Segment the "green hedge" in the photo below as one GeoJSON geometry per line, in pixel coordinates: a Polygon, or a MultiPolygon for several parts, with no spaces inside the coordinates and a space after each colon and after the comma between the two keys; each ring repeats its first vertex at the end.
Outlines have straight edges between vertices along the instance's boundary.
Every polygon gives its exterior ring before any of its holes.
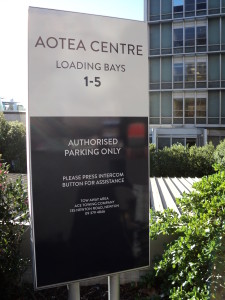
{"type": "Polygon", "coordinates": [[[176,144],[171,147],[166,147],[163,149],[157,151],[154,145],[150,143],[150,176],[163,177],[200,177],[214,173],[213,165],[216,161],[215,154],[215,148],[211,143],[201,147],[194,146],[190,147],[188,146],[186,147],[180,144],[176,144]]]}

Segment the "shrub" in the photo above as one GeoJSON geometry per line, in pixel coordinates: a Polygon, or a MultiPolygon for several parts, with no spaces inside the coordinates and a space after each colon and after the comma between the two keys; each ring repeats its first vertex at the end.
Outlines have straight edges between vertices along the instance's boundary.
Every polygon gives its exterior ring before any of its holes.
{"type": "Polygon", "coordinates": [[[186,146],[186,147],[180,144],[175,144],[170,147],[165,147],[164,149],[156,151],[155,147],[150,145],[150,176],[163,177],[200,177],[214,173],[212,166],[214,162],[214,157],[213,155],[214,151],[214,147],[211,143],[201,147],[193,146],[192,147],[186,146]]]}
{"type": "Polygon", "coordinates": [[[27,260],[21,258],[20,253],[20,247],[22,240],[22,238],[25,228],[24,222],[28,222],[27,192],[24,188],[20,177],[14,182],[8,180],[8,172],[9,166],[5,164],[0,164],[0,281],[1,299],[14,299],[13,294],[17,289],[21,279],[22,274],[26,266],[27,260]]]}
{"type": "Polygon", "coordinates": [[[7,148],[8,143],[7,142],[7,135],[9,128],[9,123],[6,121],[4,116],[3,113],[0,113],[0,152],[1,154],[5,153],[5,152],[7,148]]]}
{"type": "Polygon", "coordinates": [[[4,158],[4,159],[10,166],[10,171],[20,173],[26,173],[26,130],[24,124],[17,121],[7,122],[4,117],[4,115],[0,112],[0,153],[4,158]]]}
{"type": "Polygon", "coordinates": [[[16,121],[12,121],[14,122],[9,122],[9,129],[7,133],[7,148],[5,151],[5,156],[4,156],[7,162],[11,164],[11,171],[18,173],[26,173],[26,131],[25,127],[23,123],[16,121]]]}
{"type": "Polygon", "coordinates": [[[223,168],[225,168],[225,140],[223,140],[223,142],[222,140],[218,146],[217,146],[215,151],[214,153],[214,157],[215,163],[219,165],[223,168]]]}
{"type": "Polygon", "coordinates": [[[215,161],[214,158],[214,153],[215,149],[212,143],[210,143],[198,148],[196,145],[189,148],[189,176],[193,177],[201,177],[205,175],[213,174],[214,172],[213,165],[215,161]]]}
{"type": "Polygon", "coordinates": [[[172,210],[167,209],[162,212],[150,211],[151,218],[150,223],[150,238],[154,239],[161,234],[166,235],[178,235],[178,237],[168,245],[160,261],[155,266],[156,276],[160,276],[165,294],[167,293],[170,299],[189,299],[198,300],[218,299],[217,293],[220,288],[220,295],[225,296],[224,283],[225,273],[224,268],[218,267],[223,265],[225,256],[224,252],[225,230],[225,171],[220,171],[207,177],[203,177],[202,180],[194,184],[195,190],[189,194],[184,194],[182,198],[176,200],[182,212],[181,216],[172,210]]]}
{"type": "Polygon", "coordinates": [[[188,155],[187,148],[186,148],[180,144],[176,144],[171,147],[165,147],[164,149],[153,152],[150,151],[150,176],[160,176],[164,177],[168,176],[172,177],[177,176],[184,176],[184,173],[186,169],[187,171],[188,161],[188,155]]]}

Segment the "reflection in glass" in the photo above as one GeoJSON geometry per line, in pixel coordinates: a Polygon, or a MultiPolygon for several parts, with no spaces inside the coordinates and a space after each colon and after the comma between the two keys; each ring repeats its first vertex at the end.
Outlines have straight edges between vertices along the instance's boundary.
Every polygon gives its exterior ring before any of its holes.
{"type": "Polygon", "coordinates": [[[187,62],[189,63],[185,63],[185,87],[187,88],[191,88],[195,86],[195,63],[193,62],[187,62]]]}
{"type": "Polygon", "coordinates": [[[196,7],[197,13],[198,15],[202,13],[202,14],[206,12],[206,0],[196,0],[196,7]]]}
{"type": "Polygon", "coordinates": [[[201,52],[206,51],[206,26],[198,26],[197,29],[196,46],[197,44],[197,52],[201,52]]]}
{"type": "Polygon", "coordinates": [[[206,62],[197,62],[197,74],[196,72],[197,80],[197,87],[201,88],[206,87],[206,62]]]}
{"type": "Polygon", "coordinates": [[[193,27],[187,27],[189,28],[185,28],[185,52],[194,52],[195,50],[195,28],[193,27]]]}
{"type": "Polygon", "coordinates": [[[158,140],[158,149],[163,149],[165,147],[170,147],[170,138],[163,137],[159,137],[158,140]]]}
{"type": "Polygon", "coordinates": [[[185,101],[185,117],[194,117],[195,105],[195,103],[194,98],[186,98],[185,101]]]}
{"type": "Polygon", "coordinates": [[[183,11],[184,1],[182,0],[174,0],[174,5],[173,3],[174,9],[174,18],[178,18],[183,17],[183,11]]]}
{"type": "Polygon", "coordinates": [[[194,123],[195,109],[195,102],[194,98],[186,98],[185,101],[185,124],[190,124],[194,123]]]}
{"type": "Polygon", "coordinates": [[[195,0],[186,0],[185,3],[185,16],[191,16],[195,15],[195,0]]]}
{"type": "Polygon", "coordinates": [[[178,29],[174,29],[174,47],[179,47],[183,46],[183,28],[176,28],[178,29]]]}
{"type": "Polygon", "coordinates": [[[198,26],[197,29],[197,45],[205,45],[206,43],[206,26],[198,26]]]}
{"type": "Polygon", "coordinates": [[[180,144],[185,145],[185,139],[183,138],[172,138],[172,142],[173,146],[175,144],[180,144]]]}
{"type": "Polygon", "coordinates": [[[181,98],[175,98],[177,99],[173,99],[173,114],[174,118],[179,117],[183,117],[183,99],[181,98]]]}
{"type": "Polygon", "coordinates": [[[199,117],[205,118],[206,116],[206,98],[197,98],[196,114],[196,115],[199,119],[199,117]]]}
{"type": "Polygon", "coordinates": [[[174,81],[178,81],[179,82],[183,81],[183,63],[175,63],[174,66],[174,81]]]}
{"type": "Polygon", "coordinates": [[[155,55],[159,54],[160,44],[160,29],[159,25],[152,25],[150,28],[150,53],[151,55],[155,55]]]}

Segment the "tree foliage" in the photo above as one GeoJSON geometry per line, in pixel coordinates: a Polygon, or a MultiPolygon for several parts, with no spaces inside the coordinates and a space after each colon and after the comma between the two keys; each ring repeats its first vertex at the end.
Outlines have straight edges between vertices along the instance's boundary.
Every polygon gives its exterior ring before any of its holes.
{"type": "Polygon", "coordinates": [[[169,208],[162,212],[150,211],[151,218],[150,223],[150,239],[156,239],[160,234],[177,236],[174,241],[168,245],[160,261],[155,266],[156,275],[161,278],[165,293],[169,299],[191,299],[196,300],[225,299],[225,272],[224,268],[225,230],[225,172],[220,167],[220,171],[207,177],[203,177],[202,180],[194,184],[195,190],[189,194],[183,194],[182,199],[177,199],[177,203],[182,212],[181,216],[169,208]],[[219,294],[221,298],[217,298],[219,294]]]}
{"type": "Polygon", "coordinates": [[[217,146],[215,151],[214,154],[214,159],[216,164],[221,167],[225,169],[225,140],[223,140],[223,142],[222,140],[218,146],[217,146]]]}
{"type": "Polygon", "coordinates": [[[10,171],[18,173],[26,173],[26,130],[24,124],[20,122],[16,121],[9,122],[5,120],[4,116],[1,112],[0,117],[0,154],[2,154],[4,161],[10,164],[10,171]]]}
{"type": "Polygon", "coordinates": [[[27,260],[21,258],[20,251],[20,246],[22,241],[22,237],[25,229],[25,222],[28,222],[27,192],[19,177],[14,183],[8,179],[8,172],[9,166],[5,164],[0,164],[0,281],[1,299],[14,299],[13,294],[20,284],[21,276],[25,268],[27,260]]]}

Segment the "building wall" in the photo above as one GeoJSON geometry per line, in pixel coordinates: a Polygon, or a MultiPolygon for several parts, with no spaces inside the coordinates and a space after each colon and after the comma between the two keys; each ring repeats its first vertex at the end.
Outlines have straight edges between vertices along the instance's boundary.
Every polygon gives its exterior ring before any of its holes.
{"type": "MultiPolygon", "coordinates": [[[[168,134],[170,137],[170,144],[177,139],[184,144],[187,142],[187,138],[192,136],[190,142],[201,145],[206,141],[212,140],[215,144],[225,137],[225,27],[225,0],[148,0],[147,2],[145,15],[149,25],[149,76],[150,112],[149,114],[150,128],[168,128],[168,134]],[[182,136],[180,129],[190,130],[187,135],[182,136]],[[205,130],[207,130],[207,139],[204,138],[205,130]],[[195,134],[196,128],[199,128],[198,135],[195,134]],[[177,134],[177,128],[179,128],[179,134],[177,134]],[[215,136],[211,135],[214,132],[215,136]]],[[[156,142],[160,145],[157,139],[167,138],[160,136],[160,129],[156,138],[156,142]]],[[[168,144],[168,138],[163,141],[168,144]]]]}
{"type": "Polygon", "coordinates": [[[4,110],[3,114],[4,112],[4,116],[7,121],[17,121],[22,122],[25,126],[26,124],[26,113],[24,112],[5,112],[4,110]]]}

